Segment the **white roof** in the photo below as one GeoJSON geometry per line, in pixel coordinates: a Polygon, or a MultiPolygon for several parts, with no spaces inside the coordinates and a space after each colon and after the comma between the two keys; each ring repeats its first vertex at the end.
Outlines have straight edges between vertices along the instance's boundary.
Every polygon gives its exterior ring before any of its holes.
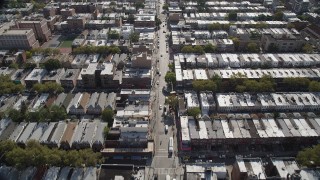
{"type": "Polygon", "coordinates": [[[181,137],[182,141],[190,141],[189,129],[188,126],[188,116],[180,116],[181,132],[181,137]]]}

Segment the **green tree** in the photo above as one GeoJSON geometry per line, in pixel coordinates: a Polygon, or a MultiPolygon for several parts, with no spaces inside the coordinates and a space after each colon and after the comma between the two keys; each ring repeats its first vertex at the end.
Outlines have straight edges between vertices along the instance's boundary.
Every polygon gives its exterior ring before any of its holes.
{"type": "Polygon", "coordinates": [[[140,2],[135,2],[135,6],[136,10],[143,9],[144,7],[144,3],[140,2]]]}
{"type": "Polygon", "coordinates": [[[302,77],[295,78],[291,77],[289,78],[284,78],[282,82],[283,83],[283,87],[284,87],[289,90],[304,90],[308,88],[309,86],[310,80],[307,78],[300,78],[302,77]]]}
{"type": "Polygon", "coordinates": [[[44,66],[46,70],[50,71],[55,70],[61,68],[62,68],[61,62],[59,60],[55,59],[50,59],[44,63],[44,66]]]}
{"type": "Polygon", "coordinates": [[[283,17],[284,15],[282,11],[280,11],[276,12],[273,16],[273,20],[278,21],[282,21],[283,19],[283,17]]]}
{"type": "Polygon", "coordinates": [[[235,49],[235,50],[239,50],[240,42],[240,41],[237,37],[233,37],[231,38],[230,38],[233,42],[235,49]]]}
{"type": "Polygon", "coordinates": [[[191,108],[187,110],[188,117],[189,116],[195,117],[193,118],[195,119],[199,119],[197,117],[199,116],[201,112],[200,108],[196,107],[195,108],[191,108]]]}
{"type": "Polygon", "coordinates": [[[138,42],[139,40],[140,34],[135,32],[131,34],[130,37],[131,42],[138,42]]]}
{"type": "Polygon", "coordinates": [[[114,111],[111,109],[108,108],[104,109],[102,113],[102,117],[101,117],[103,121],[107,122],[109,127],[112,127],[114,119],[114,111]]]}
{"type": "Polygon", "coordinates": [[[22,91],[24,88],[24,86],[20,84],[17,84],[13,83],[8,75],[0,75],[0,95],[6,94],[17,93],[22,92],[22,91]]]}
{"type": "Polygon", "coordinates": [[[19,65],[18,64],[14,62],[15,63],[11,63],[9,66],[9,68],[16,69],[20,68],[19,67],[19,65]]]}
{"type": "Polygon", "coordinates": [[[175,84],[176,80],[176,74],[173,72],[167,72],[165,76],[165,79],[166,83],[170,84],[169,83],[175,84]]]}
{"type": "Polygon", "coordinates": [[[248,43],[247,47],[247,51],[252,52],[250,53],[255,53],[259,52],[259,47],[256,43],[252,42],[251,42],[249,43],[248,43]]]}
{"type": "Polygon", "coordinates": [[[26,53],[26,58],[29,59],[32,57],[32,52],[28,51],[24,52],[26,53]]]}
{"type": "Polygon", "coordinates": [[[172,72],[174,72],[175,68],[173,63],[169,63],[171,64],[168,64],[169,70],[172,72]]]}
{"type": "Polygon", "coordinates": [[[127,19],[130,24],[134,24],[135,20],[135,18],[133,14],[131,14],[127,17],[129,18],[127,19]]]}
{"type": "Polygon", "coordinates": [[[214,47],[211,43],[208,44],[203,47],[205,48],[203,48],[206,53],[214,53],[216,49],[215,45],[214,47]]]}
{"type": "Polygon", "coordinates": [[[237,13],[235,12],[230,12],[228,15],[228,20],[231,21],[236,21],[237,19],[237,13]]]}
{"type": "Polygon", "coordinates": [[[268,52],[274,53],[279,51],[279,49],[277,45],[273,43],[271,43],[268,47],[268,52]]]}
{"type": "Polygon", "coordinates": [[[193,53],[194,51],[193,47],[189,45],[188,46],[184,46],[181,50],[182,53],[193,53]]]}
{"type": "Polygon", "coordinates": [[[221,30],[222,29],[222,25],[219,23],[214,23],[209,25],[208,24],[208,29],[211,33],[213,30],[221,30]]]}
{"type": "Polygon", "coordinates": [[[313,48],[311,44],[307,43],[302,47],[302,51],[305,53],[313,53],[313,48]]]}
{"type": "Polygon", "coordinates": [[[110,32],[109,30],[108,37],[110,39],[119,39],[120,38],[120,34],[116,31],[115,30],[111,30],[110,32]]]}
{"type": "Polygon", "coordinates": [[[203,54],[205,53],[204,49],[201,47],[203,46],[197,45],[193,48],[193,51],[194,53],[203,54]]]}
{"type": "Polygon", "coordinates": [[[297,158],[298,163],[304,166],[311,167],[315,167],[320,166],[320,143],[312,148],[306,148],[298,153],[297,158]]]}
{"type": "Polygon", "coordinates": [[[111,1],[109,5],[112,6],[116,6],[117,5],[115,1],[112,1],[112,3],[111,1]]]}
{"type": "Polygon", "coordinates": [[[103,133],[106,140],[109,132],[109,127],[107,126],[106,125],[103,131],[103,133]]]}
{"type": "Polygon", "coordinates": [[[310,92],[319,92],[320,90],[320,82],[316,81],[311,81],[309,84],[308,88],[310,92]]]}
{"type": "Polygon", "coordinates": [[[168,12],[169,5],[168,4],[164,4],[162,8],[164,9],[162,10],[167,10],[168,12]]]}
{"type": "Polygon", "coordinates": [[[263,22],[257,22],[259,23],[255,24],[255,28],[259,28],[260,29],[264,28],[268,28],[268,24],[267,24],[263,22]]]}
{"type": "Polygon", "coordinates": [[[167,104],[175,110],[177,109],[178,105],[178,100],[177,96],[173,95],[169,95],[171,96],[166,97],[165,103],[167,104]]]}
{"type": "Polygon", "coordinates": [[[22,122],[24,119],[24,117],[21,113],[21,112],[15,109],[11,109],[7,112],[7,116],[14,122],[22,122]]]}
{"type": "Polygon", "coordinates": [[[64,91],[64,88],[61,86],[62,85],[55,82],[50,82],[52,81],[48,82],[47,82],[43,84],[38,83],[34,84],[32,89],[35,91],[37,91],[39,93],[54,93],[52,94],[60,93],[64,91]]]}
{"type": "Polygon", "coordinates": [[[28,62],[24,64],[24,69],[34,69],[36,66],[36,64],[34,63],[28,62]]]}
{"type": "Polygon", "coordinates": [[[197,91],[212,91],[216,92],[217,90],[217,85],[211,80],[193,80],[192,83],[193,89],[197,91]]]}
{"type": "Polygon", "coordinates": [[[65,109],[62,107],[60,107],[56,105],[53,105],[49,107],[48,113],[49,113],[48,115],[50,120],[52,121],[56,121],[63,120],[67,118],[67,114],[65,109]]]}

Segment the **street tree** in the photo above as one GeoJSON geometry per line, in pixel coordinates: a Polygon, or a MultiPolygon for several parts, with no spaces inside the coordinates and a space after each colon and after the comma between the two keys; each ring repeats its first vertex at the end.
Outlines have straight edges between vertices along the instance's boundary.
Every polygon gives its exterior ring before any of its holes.
{"type": "Polygon", "coordinates": [[[112,127],[114,119],[114,111],[112,109],[108,108],[104,109],[101,115],[102,120],[106,122],[107,122],[109,127],[112,127]]]}
{"type": "Polygon", "coordinates": [[[165,79],[166,83],[170,83],[175,84],[176,80],[176,74],[173,72],[167,72],[165,76],[165,79]]]}
{"type": "Polygon", "coordinates": [[[177,96],[173,95],[171,95],[167,97],[165,101],[166,105],[167,104],[175,110],[177,109],[178,105],[178,100],[177,96]]]}
{"type": "Polygon", "coordinates": [[[214,24],[210,24],[208,25],[208,29],[211,33],[213,30],[221,30],[222,28],[221,24],[219,23],[212,23],[214,24]]]}

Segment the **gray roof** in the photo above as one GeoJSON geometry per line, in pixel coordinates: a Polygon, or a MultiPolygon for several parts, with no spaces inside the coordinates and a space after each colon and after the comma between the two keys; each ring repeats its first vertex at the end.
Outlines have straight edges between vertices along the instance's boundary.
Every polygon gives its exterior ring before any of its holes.
{"type": "Polygon", "coordinates": [[[70,180],[82,180],[83,174],[83,168],[75,168],[73,172],[70,180]]]}
{"type": "Polygon", "coordinates": [[[82,137],[85,133],[85,129],[86,129],[87,122],[80,122],[78,125],[78,127],[74,133],[72,139],[71,143],[73,146],[79,144],[80,144],[82,137]]]}
{"type": "Polygon", "coordinates": [[[15,129],[11,135],[10,134],[9,140],[11,140],[15,142],[16,142],[22,133],[25,128],[27,124],[26,122],[21,122],[15,129]]]}
{"type": "Polygon", "coordinates": [[[48,143],[53,132],[54,132],[54,128],[56,127],[57,123],[58,122],[53,122],[49,123],[48,127],[47,127],[42,136],[40,139],[40,143],[48,143]]]}
{"type": "Polygon", "coordinates": [[[12,121],[10,119],[6,118],[5,119],[1,119],[0,124],[0,137],[1,135],[4,131],[10,124],[12,121]]]}
{"type": "Polygon", "coordinates": [[[57,98],[53,104],[59,106],[61,106],[63,103],[67,95],[68,94],[62,93],[60,93],[57,98]]]}
{"type": "Polygon", "coordinates": [[[0,112],[4,112],[5,111],[9,108],[10,108],[15,104],[17,97],[18,96],[14,96],[10,97],[6,99],[3,101],[4,103],[5,104],[0,107],[0,112]]]}
{"type": "Polygon", "coordinates": [[[104,144],[104,128],[109,124],[105,122],[100,122],[102,121],[98,122],[97,123],[97,128],[96,133],[93,139],[93,143],[96,144],[104,144]]]}
{"type": "Polygon", "coordinates": [[[7,140],[14,131],[18,125],[19,124],[14,123],[16,122],[11,122],[2,132],[0,136],[0,141],[7,140]]]}
{"type": "Polygon", "coordinates": [[[21,174],[19,179],[22,180],[28,180],[33,179],[34,176],[37,170],[37,168],[35,167],[29,167],[23,171],[22,170],[22,174],[21,174]]]}
{"type": "Polygon", "coordinates": [[[96,92],[92,94],[87,105],[87,109],[89,110],[90,109],[95,109],[97,101],[98,101],[99,96],[100,95],[96,92]]]}
{"type": "Polygon", "coordinates": [[[59,145],[57,144],[59,144],[62,137],[67,126],[66,122],[62,121],[60,122],[59,122],[49,142],[55,144],[59,145]]]}
{"type": "Polygon", "coordinates": [[[112,92],[113,93],[109,93],[108,96],[106,104],[106,108],[114,109],[114,105],[116,98],[116,93],[112,92]]]}
{"type": "Polygon", "coordinates": [[[93,180],[97,179],[97,174],[96,176],[97,171],[96,173],[97,169],[94,167],[88,167],[85,172],[83,178],[83,180],[93,180]]]}
{"type": "Polygon", "coordinates": [[[74,96],[74,94],[70,93],[68,93],[63,102],[62,105],[63,106],[67,109],[70,103],[74,96]]]}
{"type": "Polygon", "coordinates": [[[92,122],[88,122],[90,123],[87,123],[85,131],[85,134],[83,134],[83,137],[81,141],[83,143],[89,144],[91,148],[91,146],[93,141],[94,134],[96,133],[97,128],[96,123],[92,122]]]}
{"type": "Polygon", "coordinates": [[[79,77],[80,69],[67,69],[63,76],[62,76],[60,80],[72,80],[77,79],[78,75],[79,77]]]}
{"type": "Polygon", "coordinates": [[[25,144],[33,132],[37,125],[37,123],[33,122],[32,122],[28,124],[23,132],[17,141],[17,143],[21,143],[25,144]]]}
{"type": "Polygon", "coordinates": [[[44,178],[46,180],[56,180],[58,177],[60,169],[60,167],[50,167],[47,171],[44,178]]]}
{"type": "Polygon", "coordinates": [[[48,127],[48,123],[41,122],[43,123],[39,123],[30,137],[29,140],[33,139],[34,140],[39,141],[42,136],[48,127]]]}
{"type": "Polygon", "coordinates": [[[104,110],[105,107],[107,102],[107,98],[108,94],[103,92],[102,93],[101,92],[97,103],[97,107],[100,108],[102,109],[100,110],[104,110]]]}
{"type": "Polygon", "coordinates": [[[63,167],[60,172],[58,180],[64,180],[68,179],[68,176],[71,169],[71,167],[63,167]]]}
{"type": "Polygon", "coordinates": [[[9,173],[12,168],[13,167],[5,166],[6,165],[0,167],[0,179],[9,179],[9,173]]]}

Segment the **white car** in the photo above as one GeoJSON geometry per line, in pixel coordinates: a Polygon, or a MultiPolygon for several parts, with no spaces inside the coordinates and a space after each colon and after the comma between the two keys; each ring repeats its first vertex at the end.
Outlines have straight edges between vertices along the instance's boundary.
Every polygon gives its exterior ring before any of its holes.
{"type": "Polygon", "coordinates": [[[162,110],[162,105],[161,106],[160,104],[159,109],[162,110]]]}

